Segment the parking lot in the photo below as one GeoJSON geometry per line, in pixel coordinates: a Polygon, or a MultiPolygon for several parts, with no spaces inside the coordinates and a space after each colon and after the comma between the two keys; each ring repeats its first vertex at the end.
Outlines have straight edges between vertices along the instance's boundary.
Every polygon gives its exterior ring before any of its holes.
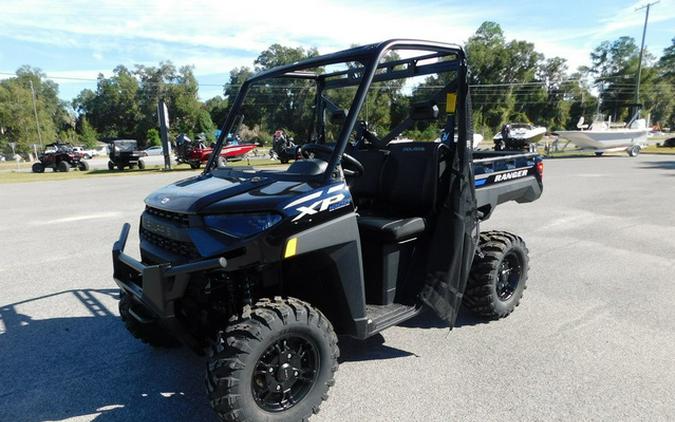
{"type": "MultiPolygon", "coordinates": [[[[334,386],[315,421],[411,421],[674,420],[675,412],[675,157],[643,155],[633,159],[623,156],[546,160],[543,197],[533,204],[502,204],[481,229],[505,229],[521,235],[529,246],[531,268],[528,287],[520,307],[507,319],[486,323],[463,312],[452,332],[428,312],[363,343],[341,338],[341,366],[334,386]]],[[[117,316],[117,291],[111,277],[110,249],[124,221],[134,223],[128,249],[137,256],[135,231],[146,194],[187,174],[177,173],[0,185],[0,421],[77,420],[216,421],[205,397],[203,382],[204,359],[186,349],[154,350],[129,335],[117,316]]]]}

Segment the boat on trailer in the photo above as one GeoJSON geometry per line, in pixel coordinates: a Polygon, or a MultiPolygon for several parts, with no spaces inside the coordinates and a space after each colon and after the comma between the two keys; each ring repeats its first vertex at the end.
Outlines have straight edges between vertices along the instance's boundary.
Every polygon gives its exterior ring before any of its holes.
{"type": "Polygon", "coordinates": [[[505,125],[503,130],[496,134],[493,138],[496,150],[531,150],[533,145],[539,142],[547,132],[546,127],[536,126],[526,123],[513,123],[505,125]]]}
{"type": "Polygon", "coordinates": [[[626,124],[619,127],[612,127],[611,119],[605,120],[602,115],[598,115],[590,126],[584,125],[583,116],[577,125],[580,130],[564,131],[557,131],[556,134],[561,138],[567,139],[584,151],[592,151],[599,157],[605,152],[614,152],[625,151],[629,156],[634,157],[638,155],[642,147],[647,146],[647,138],[649,131],[645,119],[639,119],[636,112],[631,120],[626,124]]]}

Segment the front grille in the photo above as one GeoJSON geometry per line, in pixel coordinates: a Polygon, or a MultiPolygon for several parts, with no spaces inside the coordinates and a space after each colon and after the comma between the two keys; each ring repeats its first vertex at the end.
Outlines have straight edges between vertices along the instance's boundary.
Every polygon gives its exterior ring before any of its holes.
{"type": "Polygon", "coordinates": [[[200,255],[192,243],[178,241],[161,236],[151,232],[141,226],[140,233],[141,239],[145,240],[154,245],[173,254],[189,258],[199,258],[200,255]]]}
{"type": "Polygon", "coordinates": [[[189,223],[189,219],[187,214],[172,212],[159,209],[148,206],[146,206],[146,213],[172,222],[177,224],[183,227],[188,227],[189,223]]]}

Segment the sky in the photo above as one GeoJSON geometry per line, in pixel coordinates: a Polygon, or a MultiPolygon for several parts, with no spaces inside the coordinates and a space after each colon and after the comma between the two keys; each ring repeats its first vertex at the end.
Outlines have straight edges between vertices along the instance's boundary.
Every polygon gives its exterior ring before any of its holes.
{"type": "MultiPolygon", "coordinates": [[[[297,1],[157,0],[132,1],[118,0],[0,0],[0,78],[6,78],[24,63],[39,68],[60,85],[60,98],[70,100],[85,88],[95,89],[97,74],[111,75],[113,68],[120,64],[133,68],[134,64],[153,65],[169,60],[178,66],[191,65],[200,84],[200,98],[205,99],[221,94],[231,69],[240,66],[251,66],[256,57],[271,44],[278,43],[290,46],[317,47],[322,54],[347,48],[353,44],[365,44],[392,38],[414,38],[463,44],[482,22],[489,20],[500,24],[507,38],[530,41],[547,57],[559,56],[567,59],[571,70],[589,62],[589,54],[600,42],[628,35],[640,42],[645,10],[637,11],[648,0],[570,0],[566,1],[534,0],[511,2],[488,0],[458,1],[301,0],[297,1]]],[[[646,44],[649,51],[659,57],[675,36],[675,0],[662,0],[651,9],[646,44]]]]}

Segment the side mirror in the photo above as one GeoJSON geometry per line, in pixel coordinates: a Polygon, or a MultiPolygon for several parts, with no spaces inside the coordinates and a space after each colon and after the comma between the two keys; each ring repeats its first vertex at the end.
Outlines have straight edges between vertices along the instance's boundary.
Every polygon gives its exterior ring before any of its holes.
{"type": "Polygon", "coordinates": [[[411,109],[410,118],[414,121],[418,121],[433,120],[437,118],[439,114],[439,110],[437,105],[428,101],[423,103],[419,103],[413,104],[411,109]]]}
{"type": "Polygon", "coordinates": [[[346,119],[347,115],[347,110],[341,109],[331,112],[330,117],[329,115],[329,120],[331,124],[339,125],[344,123],[346,119]]]}

